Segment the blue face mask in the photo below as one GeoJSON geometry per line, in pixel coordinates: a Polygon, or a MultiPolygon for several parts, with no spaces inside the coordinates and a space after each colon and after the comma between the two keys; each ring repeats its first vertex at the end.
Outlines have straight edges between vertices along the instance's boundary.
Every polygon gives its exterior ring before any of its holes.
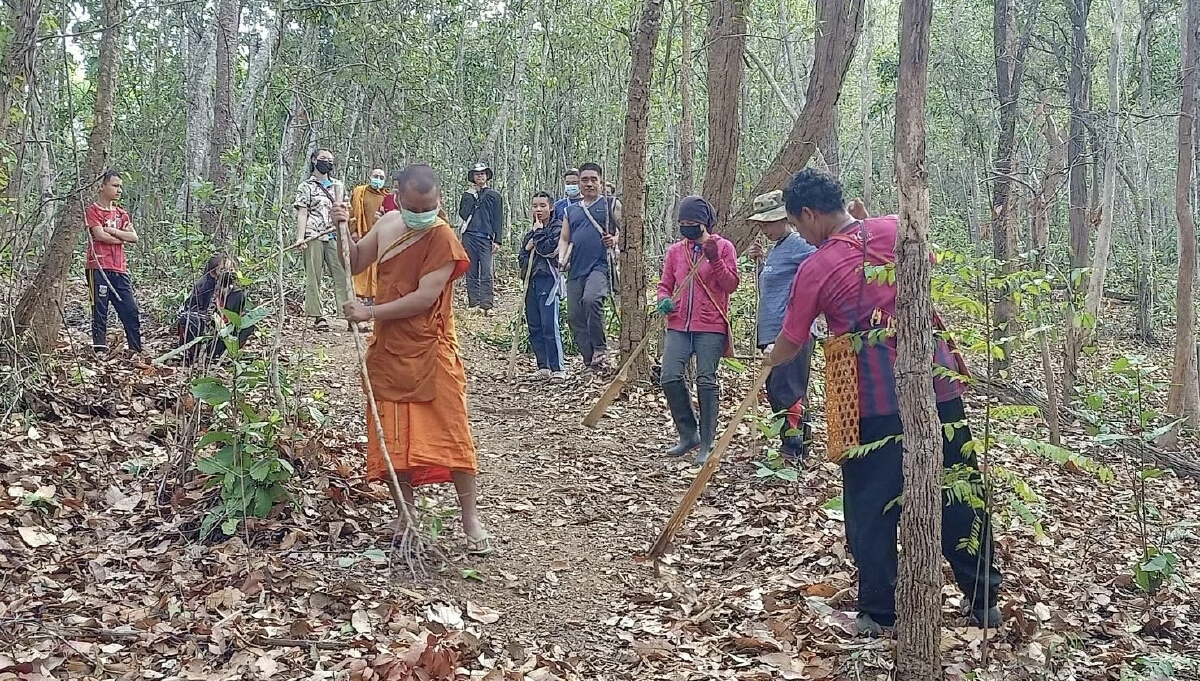
{"type": "Polygon", "coordinates": [[[370,186],[377,190],[382,188],[385,182],[385,180],[381,178],[370,178],[370,186]]]}
{"type": "Polygon", "coordinates": [[[413,212],[406,209],[402,209],[401,214],[405,223],[410,229],[417,230],[423,230],[432,227],[438,218],[438,209],[433,210],[420,213],[413,212]]]}
{"type": "Polygon", "coordinates": [[[564,190],[567,197],[574,197],[579,196],[580,192],[580,187],[576,184],[566,184],[564,190]]]}

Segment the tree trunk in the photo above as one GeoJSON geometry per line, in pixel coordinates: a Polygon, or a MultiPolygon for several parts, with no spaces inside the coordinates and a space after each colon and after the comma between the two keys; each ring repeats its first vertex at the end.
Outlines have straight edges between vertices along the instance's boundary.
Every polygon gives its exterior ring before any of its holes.
{"type": "Polygon", "coordinates": [[[871,74],[873,62],[874,41],[873,36],[873,25],[874,15],[870,14],[869,5],[864,5],[865,40],[864,49],[861,54],[862,64],[859,80],[859,117],[862,152],[862,198],[866,206],[873,207],[873,150],[870,120],[869,116],[875,93],[872,86],[871,74]]]}
{"type": "Polygon", "coordinates": [[[1194,288],[1197,263],[1195,225],[1191,202],[1192,181],[1196,150],[1197,82],[1200,69],[1200,0],[1185,0],[1181,47],[1182,94],[1177,136],[1177,167],[1175,189],[1175,207],[1178,224],[1179,273],[1177,278],[1176,305],[1177,320],[1174,365],[1167,407],[1168,413],[1185,419],[1190,428],[1200,427],[1200,397],[1198,393],[1194,288]]]}
{"type": "MultiPolygon", "coordinates": [[[[216,62],[215,56],[216,24],[208,19],[192,21],[192,10],[185,6],[181,11],[183,18],[181,46],[181,62],[184,68],[184,79],[183,94],[186,104],[186,126],[184,142],[184,177],[176,198],[176,209],[187,217],[191,207],[192,185],[206,177],[205,161],[210,148],[214,116],[213,96],[216,62]]],[[[202,6],[197,15],[207,14],[202,6]]]]}
{"type": "Polygon", "coordinates": [[[900,9],[899,58],[895,120],[896,159],[895,166],[900,208],[900,230],[896,251],[896,321],[897,361],[895,369],[903,435],[903,509],[900,519],[899,537],[902,546],[896,591],[897,617],[897,679],[901,681],[925,681],[942,678],[940,640],[942,571],[941,532],[942,431],[935,403],[931,359],[934,354],[932,319],[930,252],[927,237],[930,210],[925,164],[925,125],[930,25],[933,0],[902,0],[900,9]]]}
{"type": "Polygon", "coordinates": [[[541,13],[540,3],[536,11],[529,11],[525,19],[516,58],[512,79],[505,91],[502,103],[492,123],[478,158],[487,162],[492,163],[491,158],[495,151],[497,140],[508,119],[516,97],[524,80],[525,71],[532,45],[531,37],[533,27],[541,13]]]}
{"type": "MultiPolygon", "coordinates": [[[[624,139],[619,160],[621,186],[624,192],[620,263],[620,283],[621,325],[620,344],[623,362],[648,331],[648,319],[646,313],[646,293],[647,283],[644,234],[647,190],[646,173],[650,93],[655,46],[658,38],[662,9],[662,0],[645,0],[632,45],[626,114],[624,124],[624,139]]],[[[636,381],[648,375],[649,364],[644,353],[630,369],[629,380],[636,381]]]]}
{"type": "Polygon", "coordinates": [[[1087,115],[1085,83],[1087,71],[1087,22],[1092,0],[1066,0],[1072,31],[1072,45],[1070,69],[1067,82],[1067,91],[1070,109],[1068,153],[1070,209],[1069,228],[1069,245],[1071,270],[1086,267],[1089,253],[1089,235],[1087,221],[1088,191],[1087,185],[1086,136],[1085,120],[1087,115]]]}
{"type": "MultiPolygon", "coordinates": [[[[1153,257],[1154,237],[1149,204],[1152,193],[1149,166],[1150,131],[1135,128],[1133,145],[1138,188],[1130,187],[1130,196],[1137,214],[1137,288],[1138,306],[1137,325],[1139,338],[1146,344],[1154,341],[1153,317],[1154,297],[1153,272],[1153,257]]],[[[1149,116],[1151,107],[1150,76],[1151,72],[1150,45],[1154,15],[1158,4],[1143,0],[1139,0],[1141,23],[1137,45],[1139,65],[1138,106],[1140,115],[1149,116]]]]}
{"type": "Polygon", "coordinates": [[[740,132],[740,107],[742,84],[745,68],[743,58],[746,40],[745,0],[714,0],[709,8],[707,82],[708,94],[707,135],[708,143],[705,174],[702,193],[715,209],[717,214],[716,232],[723,233],[728,225],[737,173],[740,132]]]}
{"type": "Polygon", "coordinates": [[[839,108],[835,105],[833,110],[830,124],[823,140],[819,144],[819,149],[825,161],[828,170],[835,178],[840,178],[841,168],[841,159],[839,135],[840,121],[839,108]]]}
{"type": "Polygon", "coordinates": [[[1051,111],[1043,95],[1043,101],[1039,103],[1036,116],[1042,118],[1042,132],[1047,148],[1046,162],[1038,191],[1033,196],[1030,203],[1031,221],[1030,242],[1035,253],[1034,258],[1035,267],[1042,268],[1049,243],[1049,218],[1051,210],[1057,200],[1057,196],[1067,178],[1065,144],[1051,111]]]}
{"type": "Polygon", "coordinates": [[[735,213],[724,234],[734,242],[739,251],[746,248],[757,232],[757,224],[745,221],[752,211],[752,198],[784,186],[793,172],[804,167],[833,120],[833,111],[854,54],[854,49],[863,25],[864,0],[817,0],[818,29],[816,33],[814,63],[808,83],[802,115],[794,124],[788,137],[755,187],[746,193],[747,199],[735,213]]]}
{"type": "Polygon", "coordinates": [[[0,62],[0,143],[10,142],[9,129],[11,112],[25,97],[26,90],[32,82],[36,65],[37,31],[42,12],[43,0],[16,0],[11,6],[13,10],[13,24],[10,29],[12,34],[3,58],[0,62]]]}
{"type": "Polygon", "coordinates": [[[680,68],[678,78],[678,89],[681,102],[681,117],[679,141],[680,166],[679,187],[679,198],[693,193],[695,184],[695,129],[694,110],[691,85],[693,58],[692,47],[692,26],[690,0],[681,0],[681,37],[682,47],[680,55],[680,68]]]}
{"type": "MultiPolygon", "coordinates": [[[[993,256],[999,262],[1002,274],[1008,275],[1016,271],[1018,219],[1018,197],[1014,175],[1016,171],[1016,124],[1020,114],[1019,100],[1025,67],[1025,58],[1038,8],[1037,0],[1031,3],[1026,29],[1018,38],[1015,5],[1014,0],[995,0],[993,17],[994,57],[1000,125],[995,164],[992,205],[992,228],[993,256]]],[[[994,335],[997,340],[1015,335],[1012,325],[1017,309],[1007,290],[1003,290],[995,308],[994,335]]],[[[997,361],[1000,369],[1008,368],[1010,345],[1003,343],[1004,356],[997,361]]]]}
{"type": "Polygon", "coordinates": [[[28,345],[38,352],[49,352],[54,348],[62,323],[62,303],[65,280],[84,220],[84,208],[89,194],[95,190],[107,163],[112,140],[114,96],[117,79],[122,19],[119,0],[103,0],[102,26],[96,75],[93,120],[84,164],[58,214],[54,232],[39,268],[17,303],[13,317],[16,334],[29,332],[28,345]]]}
{"type": "Polygon", "coordinates": [[[223,252],[228,250],[233,238],[232,225],[236,224],[237,198],[233,192],[225,156],[237,144],[233,107],[233,91],[234,63],[239,53],[238,42],[240,15],[240,0],[218,0],[216,41],[215,84],[213,103],[213,133],[210,138],[206,175],[212,186],[212,196],[205,205],[201,217],[202,232],[211,235],[214,250],[223,252]]]}

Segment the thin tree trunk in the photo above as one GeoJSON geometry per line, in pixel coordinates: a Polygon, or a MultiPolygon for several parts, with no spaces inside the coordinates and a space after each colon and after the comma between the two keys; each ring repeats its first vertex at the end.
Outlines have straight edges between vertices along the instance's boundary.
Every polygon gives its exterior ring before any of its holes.
{"type": "MultiPolygon", "coordinates": [[[[186,103],[186,126],[184,142],[184,176],[176,197],[177,210],[186,215],[189,211],[189,201],[192,194],[191,186],[206,177],[205,161],[210,149],[214,115],[213,94],[216,66],[215,47],[217,23],[207,19],[192,21],[192,10],[186,6],[180,9],[183,19],[181,45],[181,61],[184,71],[183,95],[186,103]]],[[[196,14],[202,16],[208,14],[202,6],[196,14]]]]}
{"type": "MultiPolygon", "coordinates": [[[[648,333],[648,320],[645,312],[647,283],[644,234],[647,190],[646,173],[649,98],[655,49],[661,21],[662,0],[645,0],[632,45],[626,114],[624,124],[624,143],[621,148],[619,164],[624,195],[622,241],[620,259],[620,301],[622,309],[620,343],[623,361],[648,333]]],[[[637,380],[648,375],[649,365],[644,355],[631,366],[629,380],[637,380]]]]}
{"type": "Polygon", "coordinates": [[[794,124],[800,117],[801,111],[784,91],[776,79],[752,50],[746,50],[745,55],[747,60],[757,69],[767,82],[773,93],[775,94],[787,115],[790,122],[794,124]]]}
{"type": "Polygon", "coordinates": [[[707,84],[708,90],[707,136],[708,144],[703,194],[717,212],[717,232],[723,233],[729,221],[738,165],[738,155],[741,127],[739,115],[744,67],[743,55],[745,51],[746,33],[745,0],[714,0],[709,7],[707,84]]]}
{"type": "Polygon", "coordinates": [[[898,641],[896,669],[898,681],[925,681],[942,678],[940,640],[942,571],[941,542],[942,431],[936,407],[931,362],[934,352],[932,318],[930,253],[927,234],[930,212],[925,163],[925,126],[930,24],[933,0],[902,0],[900,9],[899,60],[895,122],[896,157],[895,166],[900,202],[900,230],[896,251],[897,390],[903,433],[903,508],[898,535],[902,546],[896,591],[898,641]]]}
{"type": "Polygon", "coordinates": [[[724,234],[735,243],[738,250],[744,250],[755,236],[757,227],[744,219],[751,214],[753,197],[782,187],[793,172],[804,167],[833,120],[833,111],[854,54],[854,49],[862,29],[864,0],[817,0],[818,29],[816,34],[814,61],[802,115],[794,124],[788,137],[754,188],[745,194],[748,198],[735,213],[724,234]]]}
{"type": "Polygon", "coordinates": [[[836,105],[833,110],[830,124],[824,138],[819,144],[819,150],[825,162],[828,171],[836,178],[840,178],[841,168],[841,155],[839,135],[840,125],[840,111],[836,105]]]}
{"type": "Polygon", "coordinates": [[[489,162],[495,151],[497,140],[508,119],[518,92],[523,82],[530,52],[532,48],[531,37],[533,27],[540,13],[540,3],[536,11],[530,11],[525,18],[512,78],[505,90],[503,100],[490,128],[478,158],[489,162]]]}
{"type": "Polygon", "coordinates": [[[1085,83],[1087,72],[1087,21],[1091,6],[1091,0],[1065,0],[1070,18],[1072,40],[1070,69],[1067,81],[1067,91],[1070,108],[1070,116],[1068,144],[1069,190],[1070,202],[1069,235],[1070,264],[1072,269],[1079,269],[1087,266],[1089,251],[1089,236],[1087,222],[1088,190],[1087,186],[1086,137],[1085,119],[1087,115],[1085,83]]]}
{"type": "Polygon", "coordinates": [[[29,332],[29,346],[40,352],[50,352],[56,343],[62,323],[61,311],[65,281],[84,219],[84,208],[88,195],[95,190],[107,164],[112,141],[114,96],[117,80],[122,20],[119,0],[102,0],[102,26],[96,74],[93,120],[84,164],[57,217],[54,233],[38,270],[19,299],[13,316],[16,334],[29,332]]]}
{"type": "Polygon", "coordinates": [[[37,30],[42,13],[43,0],[17,0],[9,6],[13,9],[13,24],[10,28],[11,36],[2,61],[0,61],[0,142],[10,141],[9,132],[11,112],[25,97],[25,92],[32,82],[36,66],[37,30]]]}
{"type": "Polygon", "coordinates": [[[1181,47],[1182,92],[1177,138],[1177,167],[1175,187],[1175,209],[1178,223],[1179,274],[1177,279],[1176,302],[1177,324],[1174,363],[1167,407],[1168,413],[1185,419],[1190,428],[1200,427],[1200,397],[1198,397],[1194,289],[1197,263],[1195,225],[1191,196],[1196,149],[1197,86],[1200,69],[1200,0],[1184,0],[1181,47]]]}
{"type": "Polygon", "coordinates": [[[862,198],[866,206],[873,207],[873,150],[870,120],[869,116],[875,93],[872,87],[871,75],[874,45],[873,26],[874,15],[870,13],[869,4],[864,6],[865,40],[861,58],[862,64],[859,79],[859,117],[862,153],[862,198]]]}
{"type": "MultiPolygon", "coordinates": [[[[1137,287],[1138,307],[1137,324],[1139,338],[1147,344],[1154,341],[1153,311],[1154,305],[1153,262],[1154,235],[1150,213],[1151,186],[1149,164],[1150,130],[1139,130],[1135,128],[1133,143],[1138,189],[1130,186],[1130,196],[1137,214],[1137,287]]],[[[1150,47],[1154,15],[1158,5],[1147,0],[1139,0],[1141,23],[1137,45],[1139,64],[1138,107],[1140,115],[1149,116],[1151,108],[1150,76],[1151,72],[1150,47]]]]}
{"type": "Polygon", "coordinates": [[[679,140],[680,168],[678,196],[682,197],[693,193],[695,184],[695,122],[694,107],[691,89],[692,68],[693,64],[692,39],[691,0],[681,0],[681,37],[682,47],[680,55],[680,68],[678,78],[678,88],[681,105],[681,118],[679,140]]]}
{"type": "Polygon", "coordinates": [[[232,241],[232,225],[236,223],[237,201],[233,193],[225,155],[236,146],[236,134],[233,110],[233,89],[234,63],[237,58],[240,17],[240,0],[218,0],[216,41],[215,86],[213,102],[213,128],[207,158],[207,178],[212,186],[212,198],[206,204],[201,215],[201,227],[203,232],[211,236],[215,251],[227,251],[232,241]]]}

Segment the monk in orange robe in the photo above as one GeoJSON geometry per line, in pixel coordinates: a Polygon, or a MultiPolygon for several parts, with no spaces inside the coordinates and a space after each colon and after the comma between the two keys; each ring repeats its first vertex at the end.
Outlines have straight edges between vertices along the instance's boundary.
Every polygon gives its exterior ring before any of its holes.
{"type": "MultiPolygon", "coordinates": [[[[350,232],[352,240],[359,241],[368,234],[374,225],[386,197],[391,194],[391,189],[385,186],[386,174],[383,169],[376,168],[371,171],[369,183],[357,186],[351,191],[350,222],[350,232]]],[[[373,263],[366,271],[352,276],[356,297],[367,299],[369,303],[376,295],[376,273],[375,266],[373,263]]]]}
{"type": "MultiPolygon", "coordinates": [[[[402,495],[412,510],[413,486],[452,481],[459,496],[468,553],[484,555],[493,551],[491,538],[482,524],[476,506],[476,453],[468,423],[465,373],[456,335],[452,310],[453,282],[469,269],[469,258],[440,209],[440,188],[436,174],[427,164],[406,167],[399,178],[400,211],[384,214],[367,235],[349,247],[351,272],[364,272],[372,263],[377,265],[378,285],[374,305],[348,301],[343,308],[350,322],[375,322],[375,332],[369,341],[366,360],[387,447],[400,481],[402,495]]],[[[367,479],[390,481],[372,418],[368,412],[367,479]]],[[[333,212],[335,222],[349,218],[344,204],[333,212]]]]}

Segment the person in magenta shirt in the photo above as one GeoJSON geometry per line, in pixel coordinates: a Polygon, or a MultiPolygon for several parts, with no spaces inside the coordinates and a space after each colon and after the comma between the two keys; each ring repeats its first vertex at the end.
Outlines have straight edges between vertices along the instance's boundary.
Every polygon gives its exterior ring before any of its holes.
{"type": "Polygon", "coordinates": [[[719,360],[728,352],[730,327],[728,316],[729,298],[739,284],[736,250],[733,243],[712,232],[716,219],[715,209],[701,196],[688,196],[681,201],[678,214],[678,230],[683,238],[671,245],[667,251],[659,284],[657,311],[668,316],[660,380],[680,441],[666,452],[672,456],[682,456],[699,448],[694,462],[703,463],[712,450],[719,408],[720,391],[716,373],[719,360]],[[699,401],[699,421],[694,413],[689,389],[685,381],[685,370],[692,356],[696,357],[697,389],[699,401]],[[696,263],[700,263],[695,275],[688,281],[688,275],[696,263]]]}
{"type": "MultiPolygon", "coordinates": [[[[894,264],[899,222],[896,215],[858,219],[847,213],[841,186],[830,174],[808,168],[794,175],[784,193],[786,213],[801,236],[818,249],[798,269],[783,323],[768,360],[774,367],[792,360],[810,336],[810,327],[819,313],[825,316],[830,336],[889,328],[895,315],[897,286],[868,277],[864,267],[894,264]]],[[[902,431],[895,379],[896,341],[893,334],[874,342],[864,341],[858,353],[860,443],[888,442],[864,456],[849,458],[842,465],[847,539],[859,571],[859,631],[866,635],[880,635],[894,626],[897,565],[897,531],[901,505],[892,503],[902,492],[902,431]]],[[[996,600],[1002,576],[995,566],[989,515],[949,496],[943,508],[942,548],[969,606],[975,626],[997,627],[1002,619],[996,600]],[[978,539],[978,553],[960,547],[965,539],[978,539]]],[[[962,466],[979,482],[974,455],[962,450],[971,439],[961,396],[965,388],[963,381],[935,370],[934,384],[941,423],[954,425],[952,438],[942,437],[945,467],[962,466]]],[[[963,369],[945,340],[938,338],[932,362],[959,375],[963,369]]]]}
{"type": "Polygon", "coordinates": [[[110,302],[115,309],[124,329],[128,346],[136,353],[142,350],[139,311],[129,273],[124,249],[126,244],[135,244],[139,240],[128,212],[116,205],[122,194],[123,182],[119,171],[110,169],[102,175],[97,198],[85,211],[85,224],[87,236],[86,261],[86,273],[92,307],[92,347],[95,352],[107,351],[107,320],[110,302]]]}

